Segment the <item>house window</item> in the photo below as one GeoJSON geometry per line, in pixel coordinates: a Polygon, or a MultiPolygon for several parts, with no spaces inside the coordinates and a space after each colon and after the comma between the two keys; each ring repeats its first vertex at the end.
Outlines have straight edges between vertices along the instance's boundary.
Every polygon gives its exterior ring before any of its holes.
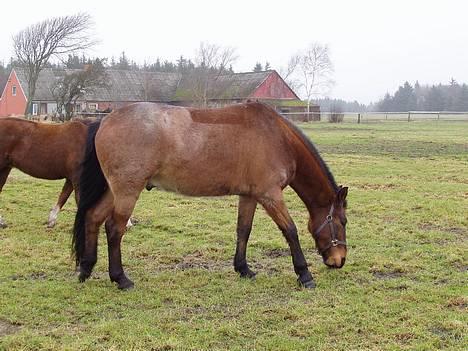
{"type": "Polygon", "coordinates": [[[12,96],[16,96],[17,87],[14,85],[12,87],[12,96]]]}
{"type": "Polygon", "coordinates": [[[88,108],[90,112],[95,112],[97,109],[97,104],[95,103],[90,103],[89,105],[88,103],[88,108]]]}
{"type": "Polygon", "coordinates": [[[38,105],[37,103],[33,103],[32,106],[32,115],[37,115],[38,113],[38,105]]]}

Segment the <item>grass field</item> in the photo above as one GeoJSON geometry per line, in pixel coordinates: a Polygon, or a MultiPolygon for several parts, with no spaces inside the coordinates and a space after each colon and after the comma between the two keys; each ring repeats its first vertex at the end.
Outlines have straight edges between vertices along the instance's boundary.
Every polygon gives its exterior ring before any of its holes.
{"type": "Polygon", "coordinates": [[[127,272],[136,284],[136,289],[126,292],[119,291],[108,279],[106,243],[102,234],[98,263],[90,280],[79,285],[70,257],[70,233],[76,206],[70,201],[60,215],[56,228],[47,231],[44,224],[49,210],[58,195],[62,182],[40,181],[13,171],[0,197],[0,213],[10,226],[0,232],[0,349],[167,350],[177,349],[232,350],[466,350],[468,342],[468,244],[468,122],[428,122],[331,125],[327,123],[302,125],[328,163],[338,183],[349,186],[348,233],[349,251],[346,265],[340,270],[331,270],[322,264],[306,227],[307,219],[305,208],[292,191],[287,189],[288,205],[300,231],[300,238],[317,285],[315,291],[303,290],[297,286],[287,245],[278,230],[261,208],[257,211],[247,257],[258,274],[255,281],[239,279],[231,266],[235,245],[236,198],[189,198],[155,191],[143,193],[133,215],[139,223],[126,234],[123,245],[123,257],[127,272]]]}

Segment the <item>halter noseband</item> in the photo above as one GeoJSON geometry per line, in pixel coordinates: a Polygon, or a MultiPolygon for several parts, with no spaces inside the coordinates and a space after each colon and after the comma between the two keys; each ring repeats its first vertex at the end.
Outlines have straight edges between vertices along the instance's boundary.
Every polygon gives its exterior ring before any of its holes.
{"type": "Polygon", "coordinates": [[[334,210],[334,204],[332,204],[329,212],[325,220],[314,233],[315,237],[317,238],[319,234],[326,226],[328,224],[330,228],[331,236],[331,240],[329,244],[324,248],[321,251],[318,247],[317,249],[320,255],[324,253],[329,249],[332,247],[335,247],[339,245],[342,245],[346,247],[347,245],[346,241],[338,240],[336,234],[335,225],[333,221],[332,215],[334,210]]]}

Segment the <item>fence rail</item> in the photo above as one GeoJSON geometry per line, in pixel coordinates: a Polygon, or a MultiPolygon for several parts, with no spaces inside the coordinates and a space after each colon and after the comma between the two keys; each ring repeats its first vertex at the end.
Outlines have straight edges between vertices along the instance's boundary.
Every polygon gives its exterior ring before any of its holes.
{"type": "Polygon", "coordinates": [[[409,122],[423,120],[446,121],[468,121],[468,112],[436,111],[410,111],[406,112],[324,112],[305,112],[283,113],[282,115],[291,120],[299,122],[326,121],[330,121],[330,119],[339,119],[339,122],[358,123],[365,123],[391,121],[404,121],[409,122]]]}

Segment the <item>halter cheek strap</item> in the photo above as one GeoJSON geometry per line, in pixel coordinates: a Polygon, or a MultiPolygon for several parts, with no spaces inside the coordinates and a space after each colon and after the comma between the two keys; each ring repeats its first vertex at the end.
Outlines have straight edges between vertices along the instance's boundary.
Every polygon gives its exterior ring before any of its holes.
{"type": "Polygon", "coordinates": [[[318,237],[319,234],[328,224],[330,228],[331,238],[331,239],[330,243],[324,248],[321,250],[317,248],[318,252],[322,255],[324,253],[329,249],[332,247],[335,247],[339,245],[342,245],[346,247],[347,245],[346,241],[338,240],[337,238],[335,225],[333,222],[333,217],[332,217],[334,209],[334,204],[332,204],[328,214],[325,220],[314,233],[315,237],[318,237]]]}

